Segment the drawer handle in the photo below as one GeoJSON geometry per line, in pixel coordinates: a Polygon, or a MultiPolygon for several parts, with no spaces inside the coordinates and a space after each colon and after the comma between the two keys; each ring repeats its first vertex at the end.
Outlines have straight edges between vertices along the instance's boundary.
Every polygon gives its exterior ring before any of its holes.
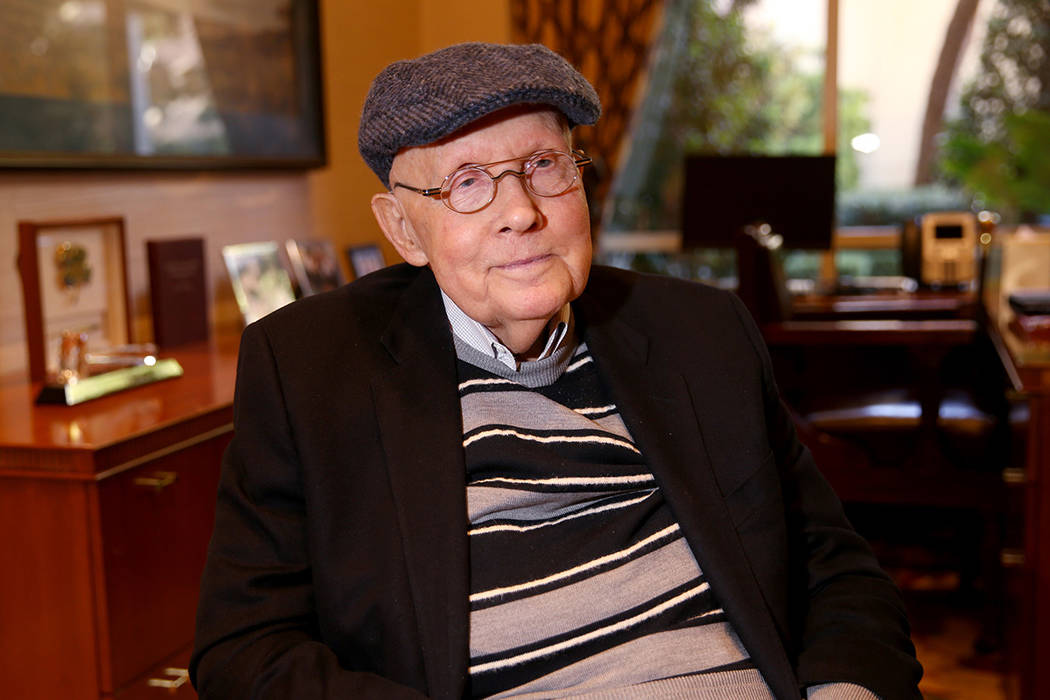
{"type": "Polygon", "coordinates": [[[1008,568],[1019,567],[1023,567],[1026,562],[1026,558],[1024,552],[1018,549],[1007,548],[1002,550],[1000,554],[1000,561],[1001,565],[1008,568]]]}
{"type": "Polygon", "coordinates": [[[186,683],[189,679],[189,674],[188,669],[173,667],[169,667],[164,669],[163,673],[171,678],[149,678],[146,686],[170,689],[177,689],[186,683]]]}
{"type": "Polygon", "coordinates": [[[1024,485],[1027,481],[1027,477],[1025,469],[1021,468],[1011,467],[1003,470],[1002,475],[1003,481],[1007,484],[1019,484],[1024,485]]]}
{"type": "Polygon", "coordinates": [[[159,471],[148,477],[138,477],[133,480],[133,483],[138,486],[149,487],[159,491],[175,483],[177,479],[177,472],[171,472],[159,471]]]}

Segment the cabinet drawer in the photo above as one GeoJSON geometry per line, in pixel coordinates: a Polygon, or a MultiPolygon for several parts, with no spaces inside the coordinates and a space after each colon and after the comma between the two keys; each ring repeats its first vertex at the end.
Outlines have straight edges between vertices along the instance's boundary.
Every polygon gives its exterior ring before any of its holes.
{"type": "Polygon", "coordinates": [[[199,584],[214,519],[214,505],[222,453],[231,434],[225,434],[159,458],[104,480],[99,486],[99,498],[109,650],[113,687],[105,690],[120,689],[192,643],[199,584]]]}

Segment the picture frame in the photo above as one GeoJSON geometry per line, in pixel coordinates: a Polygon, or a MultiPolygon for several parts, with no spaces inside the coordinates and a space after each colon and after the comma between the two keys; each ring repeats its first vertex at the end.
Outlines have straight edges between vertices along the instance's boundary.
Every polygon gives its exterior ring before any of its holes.
{"type": "Polygon", "coordinates": [[[86,336],[86,350],[107,349],[130,344],[132,328],[127,278],[124,225],[123,217],[103,217],[85,219],[18,222],[19,249],[18,262],[23,291],[25,325],[30,381],[44,381],[58,369],[62,331],[75,331],[86,336]]]}
{"type": "Polygon", "coordinates": [[[345,252],[354,275],[355,279],[385,267],[386,263],[381,248],[376,244],[364,244],[366,245],[351,246],[346,248],[345,252]]]}
{"type": "Polygon", "coordinates": [[[26,37],[0,45],[0,64],[7,68],[0,92],[0,168],[148,169],[311,168],[326,163],[318,0],[260,0],[251,3],[222,0],[128,3],[123,0],[98,0],[92,2],[22,3],[5,18],[8,35],[26,37]]]}
{"type": "Polygon", "coordinates": [[[275,241],[236,244],[223,246],[222,253],[237,303],[246,324],[252,323],[296,299],[290,278],[280,258],[279,247],[275,241]]]}
{"type": "Polygon", "coordinates": [[[295,283],[299,288],[300,296],[308,296],[337,288],[346,283],[331,241],[323,239],[291,239],[286,242],[286,251],[295,283]]]}

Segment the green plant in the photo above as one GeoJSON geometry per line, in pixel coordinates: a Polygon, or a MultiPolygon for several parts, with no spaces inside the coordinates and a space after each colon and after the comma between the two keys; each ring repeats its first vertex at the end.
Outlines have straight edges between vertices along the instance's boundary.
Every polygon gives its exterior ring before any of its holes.
{"type": "Polygon", "coordinates": [[[986,141],[968,132],[960,131],[946,142],[943,166],[945,173],[956,178],[975,194],[984,206],[997,209],[1011,219],[1026,221],[1050,212],[1050,159],[1047,147],[1050,142],[1050,112],[1028,110],[1023,112],[1008,114],[1003,117],[1003,136],[997,140],[986,141]]]}
{"type": "Polygon", "coordinates": [[[1031,220],[1050,212],[1050,166],[1046,159],[1047,144],[1050,140],[1050,0],[999,0],[988,23],[977,75],[965,88],[960,99],[960,115],[948,125],[940,166],[942,174],[971,190],[981,206],[997,209],[1008,220],[1031,220]]]}

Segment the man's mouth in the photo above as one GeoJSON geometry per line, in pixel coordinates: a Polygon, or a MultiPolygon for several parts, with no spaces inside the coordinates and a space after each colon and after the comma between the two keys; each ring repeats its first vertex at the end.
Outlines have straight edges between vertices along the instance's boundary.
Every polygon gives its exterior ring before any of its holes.
{"type": "Polygon", "coordinates": [[[517,259],[498,267],[508,270],[519,269],[524,268],[536,263],[544,261],[550,257],[549,253],[517,259]]]}

